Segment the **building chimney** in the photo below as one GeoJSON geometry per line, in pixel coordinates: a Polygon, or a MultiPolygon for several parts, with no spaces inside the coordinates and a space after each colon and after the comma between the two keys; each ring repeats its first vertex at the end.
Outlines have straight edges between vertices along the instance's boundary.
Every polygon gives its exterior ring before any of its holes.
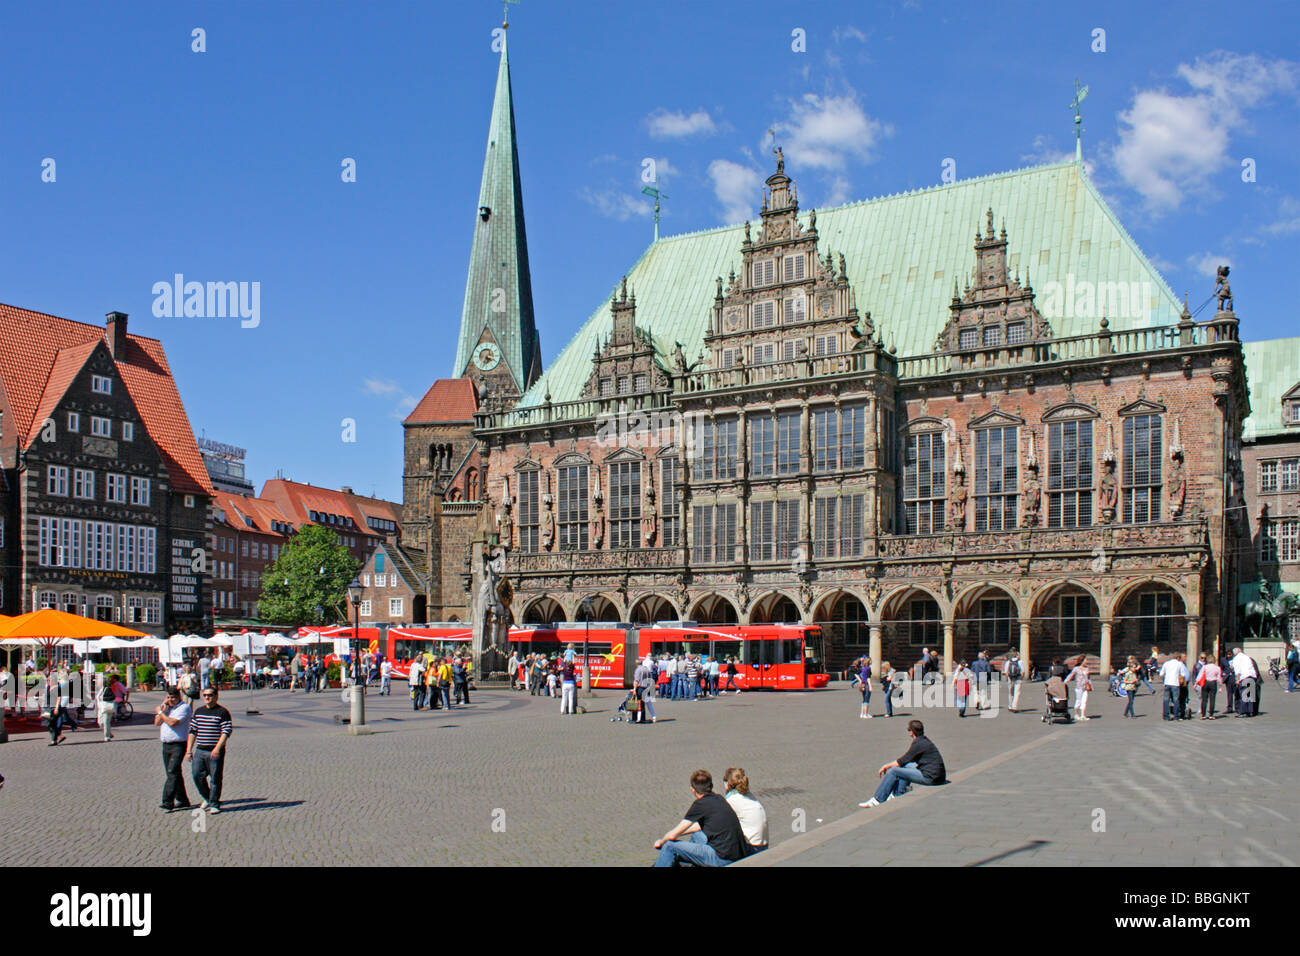
{"type": "Polygon", "coordinates": [[[354,495],[353,489],[349,486],[342,486],[341,490],[343,494],[348,495],[354,495]]]}
{"type": "Polygon", "coordinates": [[[128,314],[114,311],[106,314],[106,338],[111,353],[116,361],[125,361],[126,350],[128,314]]]}

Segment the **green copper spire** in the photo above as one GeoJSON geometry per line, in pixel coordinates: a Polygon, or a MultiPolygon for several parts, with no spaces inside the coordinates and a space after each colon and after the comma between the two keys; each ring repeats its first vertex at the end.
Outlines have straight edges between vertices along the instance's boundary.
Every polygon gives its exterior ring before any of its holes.
{"type": "Polygon", "coordinates": [[[475,223],[455,365],[456,376],[478,371],[497,371],[497,366],[509,372],[515,393],[522,394],[541,374],[540,346],[534,319],[508,54],[503,33],[496,88],[475,223]],[[494,342],[500,362],[493,362],[493,354],[482,355],[476,347],[483,341],[494,342]]]}

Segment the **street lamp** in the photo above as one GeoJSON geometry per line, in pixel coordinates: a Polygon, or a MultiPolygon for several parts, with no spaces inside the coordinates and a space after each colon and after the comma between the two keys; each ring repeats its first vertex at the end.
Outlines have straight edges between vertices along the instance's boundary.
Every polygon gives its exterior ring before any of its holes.
{"type": "Polygon", "coordinates": [[[349,732],[358,733],[357,728],[365,727],[364,684],[358,678],[360,673],[358,640],[359,622],[359,607],[361,602],[363,589],[359,581],[355,578],[347,587],[348,598],[353,608],[352,657],[353,681],[350,688],[350,719],[349,732]]]}
{"type": "Polygon", "coordinates": [[[589,595],[583,599],[581,603],[585,621],[584,644],[583,689],[583,697],[592,697],[591,688],[589,646],[589,637],[590,621],[593,605],[592,599],[589,595]]]}

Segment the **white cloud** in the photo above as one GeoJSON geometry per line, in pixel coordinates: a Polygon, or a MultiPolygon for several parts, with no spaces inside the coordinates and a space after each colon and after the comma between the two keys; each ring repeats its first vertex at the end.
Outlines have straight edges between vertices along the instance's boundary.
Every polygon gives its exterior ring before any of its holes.
{"type": "Polygon", "coordinates": [[[754,210],[761,196],[762,175],[753,169],[725,159],[716,159],[710,163],[708,171],[717,199],[722,203],[724,220],[729,223],[752,219],[754,210]]]}
{"type": "Polygon", "coordinates": [[[417,398],[405,392],[404,388],[398,383],[389,379],[373,378],[368,378],[363,381],[363,391],[370,395],[382,397],[396,398],[397,404],[391,413],[392,417],[400,419],[405,418],[418,402],[417,398]]]}
{"type": "Polygon", "coordinates": [[[826,207],[832,207],[842,205],[850,201],[850,184],[847,178],[837,175],[832,181],[829,192],[822,205],[826,207]]]}
{"type": "Polygon", "coordinates": [[[1179,268],[1172,262],[1153,254],[1149,254],[1148,259],[1155,268],[1163,274],[1168,274],[1177,270],[1179,268]]]}
{"type": "Polygon", "coordinates": [[[652,210],[651,204],[642,196],[629,194],[613,188],[594,190],[585,186],[581,193],[581,198],[595,209],[602,216],[620,221],[649,215],[652,210]]]}
{"type": "Polygon", "coordinates": [[[851,157],[868,163],[879,141],[893,134],[892,126],[869,117],[852,93],[841,96],[809,94],[792,103],[789,117],[774,127],[781,137],[782,146],[792,163],[803,168],[816,168],[837,171],[843,169],[851,157]]]}
{"type": "Polygon", "coordinates": [[[1194,92],[1178,94],[1163,89],[1137,91],[1130,108],[1120,114],[1119,141],[1110,158],[1123,180],[1141,195],[1149,209],[1156,213],[1177,209],[1186,194],[1208,192],[1213,175],[1227,166],[1235,164],[1228,151],[1231,136],[1246,125],[1244,113],[1275,94],[1295,92],[1300,74],[1294,62],[1218,51],[1189,65],[1180,63],[1177,73],[1194,92]]]}
{"type": "MultiPolygon", "coordinates": [[[[1030,152],[1020,155],[1020,160],[1033,165],[1048,164],[1072,160],[1074,156],[1074,150],[1059,150],[1055,148],[1050,137],[1039,133],[1034,139],[1031,145],[1030,152]]],[[[1085,171],[1090,177],[1094,176],[1095,165],[1085,154],[1084,163],[1085,171]]]]}
{"type": "Polygon", "coordinates": [[[671,178],[675,177],[679,174],[680,170],[672,164],[668,158],[664,157],[654,157],[655,169],[659,184],[662,185],[665,177],[671,178]]]}
{"type": "Polygon", "coordinates": [[[852,25],[843,27],[836,27],[832,32],[833,39],[837,41],[844,39],[851,39],[866,43],[868,39],[867,34],[852,25]]]}
{"type": "Polygon", "coordinates": [[[1187,260],[1188,264],[1197,274],[1212,278],[1217,277],[1217,270],[1220,265],[1234,266],[1232,260],[1222,254],[1205,253],[1190,255],[1187,260]]]}
{"type": "Polygon", "coordinates": [[[670,111],[660,108],[646,118],[650,135],[655,138],[680,138],[699,134],[710,135],[716,132],[717,126],[707,111],[700,109],[688,115],[681,111],[670,111]]]}
{"type": "Polygon", "coordinates": [[[1300,200],[1290,196],[1283,196],[1281,200],[1276,206],[1280,218],[1263,226],[1260,231],[1265,235],[1274,236],[1282,236],[1300,233],[1300,200]]]}

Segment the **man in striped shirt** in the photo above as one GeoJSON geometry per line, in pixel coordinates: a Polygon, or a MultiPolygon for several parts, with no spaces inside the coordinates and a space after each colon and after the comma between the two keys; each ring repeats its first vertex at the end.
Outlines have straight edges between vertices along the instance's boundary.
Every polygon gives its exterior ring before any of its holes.
{"type": "Polygon", "coordinates": [[[196,709],[191,719],[185,756],[192,764],[192,777],[201,798],[201,806],[211,814],[219,814],[225,748],[234,727],[229,711],[218,703],[218,691],[214,686],[203,689],[203,706],[196,709]]]}

